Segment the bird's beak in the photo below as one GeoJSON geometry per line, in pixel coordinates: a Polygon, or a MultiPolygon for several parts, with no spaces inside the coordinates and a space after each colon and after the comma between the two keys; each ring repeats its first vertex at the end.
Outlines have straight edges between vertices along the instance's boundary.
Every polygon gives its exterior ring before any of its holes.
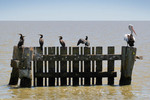
{"type": "Polygon", "coordinates": [[[137,35],[134,29],[133,30],[133,26],[132,29],[135,35],[137,35]]]}

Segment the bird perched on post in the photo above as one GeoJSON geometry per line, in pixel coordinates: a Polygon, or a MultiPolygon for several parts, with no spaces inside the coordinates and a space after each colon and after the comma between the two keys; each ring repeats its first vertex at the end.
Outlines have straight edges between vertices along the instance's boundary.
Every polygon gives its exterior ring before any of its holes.
{"type": "Polygon", "coordinates": [[[59,36],[59,41],[62,47],[65,47],[65,43],[62,39],[64,38],[61,36],[59,36]]]}
{"type": "Polygon", "coordinates": [[[18,43],[18,48],[22,48],[22,45],[24,45],[24,37],[26,37],[21,34],[18,35],[20,35],[20,39],[18,43]]]}
{"type": "Polygon", "coordinates": [[[42,34],[38,34],[41,36],[39,40],[39,42],[41,50],[43,50],[43,43],[44,45],[43,35],[42,34]]]}
{"type": "Polygon", "coordinates": [[[78,46],[80,44],[85,44],[85,46],[89,46],[90,44],[89,40],[88,42],[88,37],[87,35],[85,39],[79,39],[77,45],[78,46]]]}
{"type": "Polygon", "coordinates": [[[136,33],[133,27],[133,25],[129,24],[129,26],[128,27],[131,32],[130,34],[125,34],[124,39],[127,43],[127,47],[128,45],[132,47],[133,45],[134,47],[135,39],[133,35],[133,32],[136,36],[136,33]]]}

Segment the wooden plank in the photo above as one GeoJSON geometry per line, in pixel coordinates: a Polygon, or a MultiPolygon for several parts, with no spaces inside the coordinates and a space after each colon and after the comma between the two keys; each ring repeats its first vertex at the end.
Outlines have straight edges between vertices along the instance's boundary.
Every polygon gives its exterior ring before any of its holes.
{"type": "MultiPolygon", "coordinates": [[[[90,71],[94,72],[94,61],[96,60],[93,60],[92,63],[92,70],[90,71]]],[[[92,54],[94,55],[95,54],[94,50],[95,50],[93,46],[92,49],[92,54]]],[[[92,77],[92,85],[94,85],[94,77],[92,77]]]]}
{"type": "Polygon", "coordinates": [[[136,48],[132,47],[122,47],[122,54],[121,69],[121,75],[119,84],[122,85],[130,85],[131,84],[132,76],[132,72],[135,60],[136,54],[136,48]]]}
{"type": "MultiPolygon", "coordinates": [[[[48,69],[47,68],[48,64],[47,66],[47,61],[45,61],[45,67],[44,65],[45,69],[45,73],[47,73],[48,69]]],[[[47,55],[48,54],[47,51],[48,48],[46,46],[44,49],[44,52],[45,50],[44,55],[47,55]]],[[[47,82],[47,78],[45,76],[45,86],[48,86],[47,82]]]]}
{"type": "MultiPolygon", "coordinates": [[[[69,74],[71,71],[71,61],[69,61],[69,74]]],[[[72,47],[69,47],[69,55],[71,55],[72,47]]],[[[69,77],[69,81],[68,84],[71,85],[71,77],[69,77]]]]}
{"type": "MultiPolygon", "coordinates": [[[[98,72],[102,72],[102,60],[96,60],[96,70],[97,74],[98,72]]],[[[96,85],[102,85],[102,77],[96,77],[96,85]]],[[[102,54],[102,47],[96,47],[96,54],[102,54]]]]}
{"type": "MultiPolygon", "coordinates": [[[[48,73],[50,74],[51,73],[55,73],[55,61],[49,61],[48,64],[49,69],[48,67],[49,70],[48,73]]],[[[55,54],[55,47],[48,47],[48,54],[55,54]]],[[[49,86],[55,86],[55,78],[49,78],[49,86]]]]}
{"type": "MultiPolygon", "coordinates": [[[[56,73],[59,73],[59,59],[58,61],[54,60],[57,62],[57,67],[56,65],[57,70],[56,73]]],[[[57,81],[56,86],[60,86],[59,85],[60,81],[59,83],[59,78],[56,78],[57,81]]],[[[59,47],[55,48],[57,49],[57,54],[55,55],[59,56],[59,47]]]]}
{"type": "Polygon", "coordinates": [[[52,77],[50,78],[59,77],[64,78],[69,77],[78,78],[79,77],[83,77],[87,78],[92,77],[107,77],[111,76],[116,77],[117,76],[117,72],[76,72],[66,73],[68,72],[63,73],[59,72],[60,73],[36,73],[35,76],[38,77],[52,77]]]}
{"type": "MultiPolygon", "coordinates": [[[[108,72],[110,72],[114,71],[114,60],[108,60],[108,72]]],[[[114,85],[114,77],[108,77],[108,85],[114,85]]],[[[108,48],[108,54],[114,54],[115,50],[113,46],[109,47],[108,48]]]]}
{"type": "MultiPolygon", "coordinates": [[[[90,72],[90,61],[85,60],[84,63],[84,71],[85,73],[90,72]]],[[[89,86],[90,84],[90,77],[84,77],[84,84],[85,86],[89,86]]],[[[90,54],[90,47],[84,47],[84,55],[90,54]]]]}
{"type": "MultiPolygon", "coordinates": [[[[37,73],[43,73],[43,61],[38,61],[36,62],[37,68],[37,73]]],[[[37,77],[37,86],[43,86],[43,77],[37,77]]],[[[36,47],[36,56],[37,54],[40,58],[40,54],[42,57],[43,53],[43,52],[40,47],[36,47]]]]}
{"type": "Polygon", "coordinates": [[[88,60],[92,60],[90,61],[99,60],[121,60],[122,59],[122,55],[116,54],[103,55],[99,54],[95,55],[96,54],[92,55],[91,54],[85,55],[68,55],[65,54],[61,55],[56,55],[58,56],[54,55],[43,55],[43,57],[35,59],[33,60],[37,60],[41,61],[39,60],[44,61],[49,61],[50,60],[61,61],[59,60],[64,61],[80,61],[83,60],[81,61],[88,60]]]}
{"type": "MultiPolygon", "coordinates": [[[[79,72],[79,61],[73,61],[73,73],[75,73],[79,72]]],[[[79,86],[79,77],[74,77],[73,80],[73,86],[79,86]]],[[[74,56],[75,54],[79,55],[79,47],[73,47],[73,52],[74,56]]]]}
{"type": "MultiPolygon", "coordinates": [[[[67,61],[60,61],[60,68],[61,66],[60,70],[61,68],[61,73],[67,72],[67,61]]],[[[60,55],[67,54],[67,47],[60,47],[60,55]]],[[[61,78],[61,86],[66,86],[67,84],[67,77],[63,77],[65,78],[61,78]]],[[[65,59],[65,58],[64,57],[64,59],[65,59]]]]}
{"type": "MultiPolygon", "coordinates": [[[[80,49],[80,55],[83,56],[84,54],[83,55],[84,47],[80,47],[81,51],[80,49]]],[[[81,59],[81,72],[84,72],[83,65],[83,61],[81,59]]],[[[83,79],[85,78],[83,77],[78,78],[81,79],[81,85],[84,85],[83,79]]]]}
{"type": "MultiPolygon", "coordinates": [[[[36,61],[33,60],[33,86],[37,86],[37,83],[35,75],[36,71],[37,73],[36,65],[36,61]]],[[[34,48],[33,53],[34,56],[35,54],[36,49],[35,51],[36,48],[34,46],[33,50],[34,48]]]]}

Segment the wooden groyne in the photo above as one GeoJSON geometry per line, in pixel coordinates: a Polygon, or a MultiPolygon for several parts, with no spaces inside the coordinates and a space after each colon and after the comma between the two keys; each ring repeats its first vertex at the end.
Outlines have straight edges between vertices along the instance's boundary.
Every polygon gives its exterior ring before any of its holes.
{"type": "Polygon", "coordinates": [[[108,48],[108,54],[102,54],[103,52],[103,48],[101,47],[64,47],[66,48],[60,47],[45,47],[43,51],[38,47],[30,47],[18,48],[14,45],[13,56],[11,63],[12,71],[10,79],[9,85],[16,85],[18,84],[18,80],[20,77],[20,87],[31,87],[31,83],[33,82],[33,86],[69,86],[67,85],[75,86],[79,86],[102,85],[102,78],[107,76],[108,80],[108,85],[114,85],[114,79],[117,75],[117,72],[114,71],[115,66],[114,65],[115,60],[121,60],[121,70],[120,85],[127,85],[131,84],[132,76],[132,72],[136,55],[136,48],[132,47],[122,47],[122,53],[120,54],[114,54],[116,49],[112,46],[108,48]],[[103,68],[102,63],[103,60],[106,60],[108,62],[107,67],[107,71],[105,72],[102,71],[103,68]]]}

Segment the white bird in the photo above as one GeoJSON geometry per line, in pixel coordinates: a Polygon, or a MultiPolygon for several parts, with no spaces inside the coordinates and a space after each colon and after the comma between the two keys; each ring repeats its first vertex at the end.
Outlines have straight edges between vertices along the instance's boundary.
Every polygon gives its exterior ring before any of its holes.
{"type": "Polygon", "coordinates": [[[130,23],[128,27],[131,32],[131,34],[125,34],[124,39],[127,43],[127,47],[129,45],[130,46],[134,46],[135,39],[133,35],[133,32],[136,36],[136,33],[133,27],[133,25],[132,26],[130,23]]]}

